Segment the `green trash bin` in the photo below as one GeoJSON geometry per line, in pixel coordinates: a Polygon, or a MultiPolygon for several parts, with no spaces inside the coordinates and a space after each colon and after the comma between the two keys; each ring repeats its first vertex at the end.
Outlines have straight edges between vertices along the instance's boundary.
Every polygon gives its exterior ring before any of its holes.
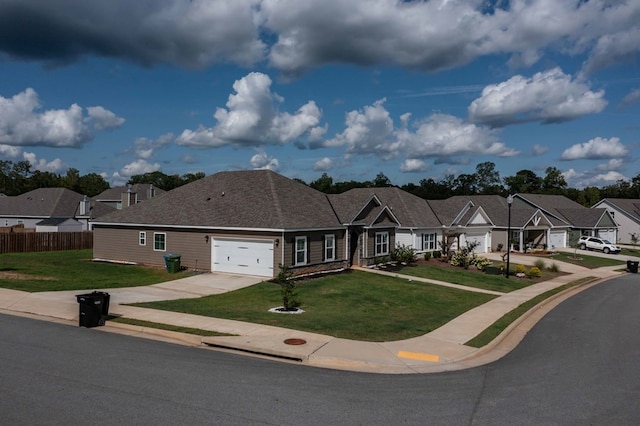
{"type": "Polygon", "coordinates": [[[168,254],[164,256],[166,268],[169,273],[176,273],[180,271],[181,267],[181,255],[175,254],[168,254]]]}

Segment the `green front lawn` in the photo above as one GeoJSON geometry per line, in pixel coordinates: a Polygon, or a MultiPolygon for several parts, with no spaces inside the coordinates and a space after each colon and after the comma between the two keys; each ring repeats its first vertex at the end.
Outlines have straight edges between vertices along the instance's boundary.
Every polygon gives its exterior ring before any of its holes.
{"type": "Polygon", "coordinates": [[[396,270],[397,273],[441,281],[482,289],[503,292],[511,292],[531,285],[542,280],[549,280],[559,275],[559,273],[553,273],[546,270],[542,270],[542,278],[535,280],[527,278],[519,278],[515,277],[515,264],[511,265],[510,269],[513,275],[510,279],[502,275],[492,275],[479,271],[472,265],[468,270],[461,267],[453,267],[436,260],[431,260],[428,264],[409,265],[396,270]]]}
{"type": "Polygon", "coordinates": [[[563,262],[571,263],[591,269],[602,267],[611,266],[626,265],[626,260],[612,258],[608,258],[596,256],[590,256],[588,250],[578,250],[573,253],[561,252],[555,256],[556,260],[563,262]]]}
{"type": "Polygon", "coordinates": [[[143,286],[162,282],[187,276],[186,272],[170,274],[163,269],[142,267],[138,266],[92,262],[92,250],[74,250],[70,251],[62,251],[31,253],[6,253],[0,255],[0,287],[31,292],[114,288],[143,286]]]}
{"type": "Polygon", "coordinates": [[[418,336],[428,333],[467,311],[491,300],[494,296],[443,287],[358,271],[300,281],[297,291],[298,298],[302,303],[303,314],[280,314],[267,312],[271,308],[278,307],[282,302],[279,285],[266,282],[228,293],[200,298],[134,304],[137,306],[257,323],[324,334],[342,338],[370,341],[394,341],[418,336]]]}

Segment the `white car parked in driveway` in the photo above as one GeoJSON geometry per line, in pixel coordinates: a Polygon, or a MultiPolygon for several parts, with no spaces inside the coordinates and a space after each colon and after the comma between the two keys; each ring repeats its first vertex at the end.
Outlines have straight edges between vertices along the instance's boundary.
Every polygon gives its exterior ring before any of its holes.
{"type": "Polygon", "coordinates": [[[578,242],[578,247],[583,250],[587,249],[590,250],[596,250],[601,251],[606,254],[611,253],[615,254],[620,252],[622,249],[609,241],[601,238],[588,236],[581,236],[578,242]]]}

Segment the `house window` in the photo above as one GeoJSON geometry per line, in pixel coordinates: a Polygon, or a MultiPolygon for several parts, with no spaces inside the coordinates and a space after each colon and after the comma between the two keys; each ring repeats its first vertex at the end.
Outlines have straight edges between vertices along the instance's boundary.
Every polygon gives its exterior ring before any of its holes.
{"type": "Polygon", "coordinates": [[[307,263],[307,237],[295,237],[295,265],[301,265],[307,263]]]}
{"type": "Polygon", "coordinates": [[[146,244],[146,232],[142,231],[143,232],[139,232],[139,245],[141,246],[145,246],[146,244]]]}
{"type": "Polygon", "coordinates": [[[116,209],[120,210],[121,208],[122,210],[122,202],[120,201],[121,202],[117,202],[116,205],[116,209]]]}
{"type": "Polygon", "coordinates": [[[324,255],[325,253],[324,260],[327,261],[331,261],[335,260],[335,235],[331,234],[327,234],[329,235],[325,235],[324,244],[324,255]]]}
{"type": "Polygon", "coordinates": [[[17,221],[17,225],[23,225],[24,223],[24,221],[19,219],[17,221]]]}
{"type": "Polygon", "coordinates": [[[422,249],[427,251],[431,251],[436,250],[437,238],[437,234],[433,233],[429,233],[427,234],[422,234],[422,249]]]}
{"type": "Polygon", "coordinates": [[[389,232],[377,232],[375,235],[375,256],[385,255],[389,254],[389,232]]]}
{"type": "Polygon", "coordinates": [[[157,251],[166,251],[166,234],[164,233],[154,233],[154,250],[157,251]]]}

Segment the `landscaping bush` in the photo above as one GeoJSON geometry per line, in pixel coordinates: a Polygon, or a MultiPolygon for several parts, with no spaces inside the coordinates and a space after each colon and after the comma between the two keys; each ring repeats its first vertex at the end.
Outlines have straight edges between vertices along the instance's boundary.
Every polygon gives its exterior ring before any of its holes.
{"type": "Polygon", "coordinates": [[[520,264],[518,264],[515,270],[516,274],[526,274],[527,271],[525,266],[520,264]]]}
{"type": "Polygon", "coordinates": [[[415,249],[411,248],[410,246],[398,244],[394,250],[393,249],[390,255],[392,260],[402,262],[408,264],[415,261],[415,249]]]}
{"type": "Polygon", "coordinates": [[[538,267],[534,266],[532,267],[531,267],[527,273],[527,276],[530,278],[537,278],[542,276],[541,271],[538,267]]]}
{"type": "Polygon", "coordinates": [[[498,243],[500,244],[497,244],[496,250],[499,252],[501,252],[504,246],[502,243],[498,243]]]}
{"type": "Polygon", "coordinates": [[[548,268],[549,271],[555,273],[556,273],[560,272],[559,267],[556,263],[552,263],[548,268]]]}
{"type": "Polygon", "coordinates": [[[425,261],[429,261],[432,255],[432,253],[430,252],[425,252],[424,255],[424,259],[425,261]]]}
{"type": "Polygon", "coordinates": [[[534,262],[534,266],[538,268],[540,270],[544,270],[546,265],[545,264],[544,260],[540,259],[539,259],[534,262]]]}
{"type": "Polygon", "coordinates": [[[437,259],[441,258],[442,256],[442,254],[440,250],[437,250],[433,252],[433,257],[437,259]]]}
{"type": "Polygon", "coordinates": [[[484,271],[487,266],[492,265],[492,262],[488,259],[484,257],[478,256],[473,256],[471,260],[471,264],[475,265],[479,270],[483,270],[484,271]]]}
{"type": "Polygon", "coordinates": [[[294,310],[300,306],[300,301],[296,299],[297,295],[296,288],[296,282],[292,279],[292,273],[286,265],[279,264],[280,270],[275,281],[281,286],[281,293],[284,310],[294,310]]]}

